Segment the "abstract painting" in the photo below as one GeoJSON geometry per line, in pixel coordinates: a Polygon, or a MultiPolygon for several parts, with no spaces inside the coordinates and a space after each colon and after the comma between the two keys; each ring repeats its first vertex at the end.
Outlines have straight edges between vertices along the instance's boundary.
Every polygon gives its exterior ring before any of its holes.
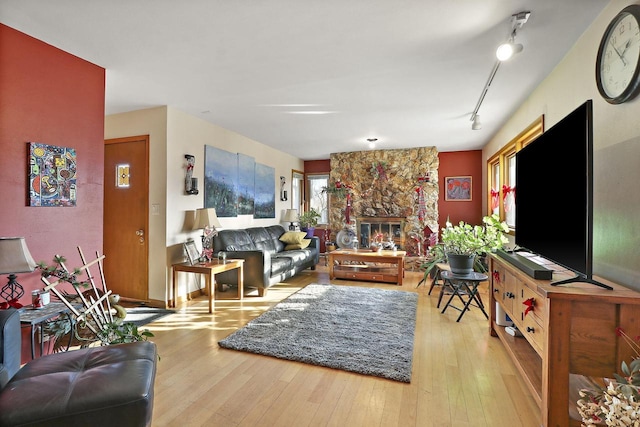
{"type": "Polygon", "coordinates": [[[255,158],[241,154],[237,154],[238,158],[238,215],[254,215],[255,184],[255,158]]]}
{"type": "Polygon", "coordinates": [[[454,177],[445,177],[445,201],[472,201],[472,176],[456,176],[454,177]]]}
{"type": "Polygon", "coordinates": [[[29,142],[29,206],[39,206],[76,207],[76,180],[76,151],[72,148],[61,147],[33,142],[29,142]]]}
{"type": "Polygon", "coordinates": [[[236,217],[238,213],[237,205],[238,197],[238,159],[236,154],[210,146],[205,146],[204,208],[215,208],[218,217],[236,217]]]}
{"type": "Polygon", "coordinates": [[[275,218],[275,168],[256,163],[255,168],[255,197],[254,208],[255,206],[254,218],[275,218]]]}

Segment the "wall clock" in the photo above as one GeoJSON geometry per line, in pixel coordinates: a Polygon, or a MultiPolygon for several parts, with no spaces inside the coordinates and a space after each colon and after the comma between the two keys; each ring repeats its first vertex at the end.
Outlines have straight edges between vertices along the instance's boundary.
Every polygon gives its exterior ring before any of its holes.
{"type": "Polygon", "coordinates": [[[599,92],[606,101],[612,104],[619,104],[633,99],[640,91],[640,5],[630,5],[617,14],[609,24],[605,31],[598,50],[596,64],[596,81],[599,92]]]}

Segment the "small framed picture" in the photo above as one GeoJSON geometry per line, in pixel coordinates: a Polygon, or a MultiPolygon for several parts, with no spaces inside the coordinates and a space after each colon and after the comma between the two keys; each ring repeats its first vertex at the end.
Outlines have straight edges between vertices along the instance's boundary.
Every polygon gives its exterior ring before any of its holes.
{"type": "Polygon", "coordinates": [[[445,201],[472,201],[472,176],[455,176],[453,177],[445,177],[445,201]]]}
{"type": "Polygon", "coordinates": [[[195,265],[199,262],[200,254],[198,250],[194,241],[192,240],[188,240],[188,241],[184,243],[184,249],[187,255],[188,260],[191,265],[195,265]]]}

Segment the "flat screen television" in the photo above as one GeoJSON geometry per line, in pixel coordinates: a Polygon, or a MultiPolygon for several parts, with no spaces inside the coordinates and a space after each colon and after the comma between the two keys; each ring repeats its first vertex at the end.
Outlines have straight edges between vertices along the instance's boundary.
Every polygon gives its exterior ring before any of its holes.
{"type": "Polygon", "coordinates": [[[592,279],[593,209],[593,120],[592,101],[588,100],[516,154],[515,229],[515,241],[518,247],[543,257],[574,272],[577,276],[568,280],[552,283],[556,285],[576,281],[587,282],[608,288],[592,279]]]}

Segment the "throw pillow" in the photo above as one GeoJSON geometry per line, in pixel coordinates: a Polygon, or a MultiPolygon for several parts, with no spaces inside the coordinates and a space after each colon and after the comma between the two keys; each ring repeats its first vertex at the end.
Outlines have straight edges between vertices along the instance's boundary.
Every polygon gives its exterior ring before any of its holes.
{"type": "Polygon", "coordinates": [[[311,239],[303,239],[300,243],[296,244],[289,244],[285,246],[285,250],[292,250],[303,249],[307,248],[310,245],[311,239]]]}
{"type": "Polygon", "coordinates": [[[286,244],[300,244],[306,235],[306,232],[287,231],[289,232],[285,232],[282,236],[280,236],[279,240],[286,244]]]}

